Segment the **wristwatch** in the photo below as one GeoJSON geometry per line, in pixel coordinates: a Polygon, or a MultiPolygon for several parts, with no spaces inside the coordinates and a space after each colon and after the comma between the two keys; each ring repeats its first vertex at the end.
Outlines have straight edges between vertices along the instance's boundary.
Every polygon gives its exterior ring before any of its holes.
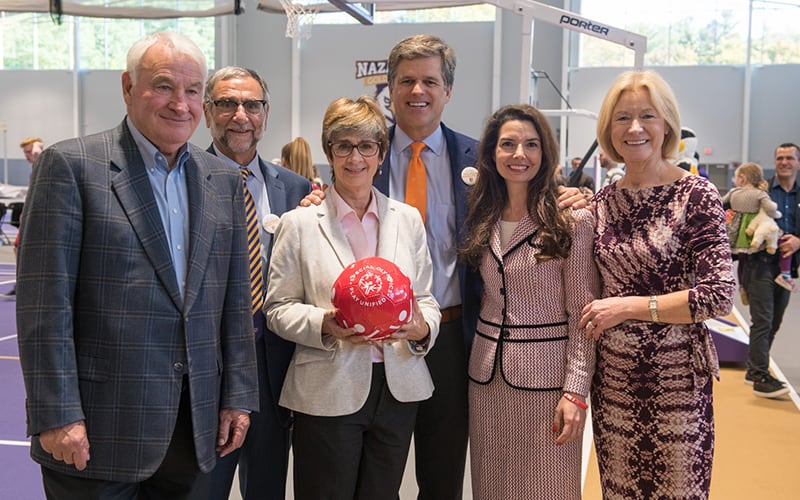
{"type": "Polygon", "coordinates": [[[650,297],[648,306],[649,308],[651,319],[654,322],[659,322],[658,312],[657,308],[658,304],[656,295],[651,295],[650,297]]]}

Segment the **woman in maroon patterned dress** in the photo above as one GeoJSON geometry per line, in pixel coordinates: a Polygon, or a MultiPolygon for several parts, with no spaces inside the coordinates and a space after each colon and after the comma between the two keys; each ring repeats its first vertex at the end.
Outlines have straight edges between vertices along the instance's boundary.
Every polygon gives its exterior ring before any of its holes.
{"type": "Polygon", "coordinates": [[[469,407],[472,490],[475,499],[515,499],[580,500],[581,437],[586,417],[585,401],[594,368],[594,343],[578,325],[582,308],[599,294],[600,281],[593,262],[592,243],[594,219],[588,210],[558,209],[554,173],[558,160],[558,147],[547,119],[532,106],[519,105],[500,108],[488,121],[479,148],[478,179],[469,196],[464,255],[479,270],[485,286],[479,320],[470,359],[469,407]]]}
{"type": "Polygon", "coordinates": [[[714,445],[712,378],[720,376],[714,344],[703,321],[730,312],[735,288],[724,214],[718,191],[707,179],[689,173],[673,164],[680,138],[680,121],[676,101],[667,83],[653,71],[623,73],[613,83],[602,104],[596,129],[600,146],[614,161],[626,163],[626,175],[603,189],[593,198],[596,210],[595,256],[603,281],[603,297],[585,307],[580,324],[598,340],[597,365],[592,387],[593,426],[604,499],[707,499],[709,492],[714,445]]]}

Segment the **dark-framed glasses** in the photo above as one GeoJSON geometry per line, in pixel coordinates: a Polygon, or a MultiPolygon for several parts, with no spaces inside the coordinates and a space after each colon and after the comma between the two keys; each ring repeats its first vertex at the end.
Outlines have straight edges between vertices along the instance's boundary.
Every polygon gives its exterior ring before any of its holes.
{"type": "Polygon", "coordinates": [[[209,100],[216,107],[219,112],[226,114],[234,113],[238,110],[239,106],[242,106],[247,114],[253,115],[257,115],[264,111],[267,100],[259,100],[253,99],[241,101],[230,99],[209,100]]]}
{"type": "Polygon", "coordinates": [[[372,141],[364,141],[354,144],[348,141],[329,142],[330,149],[334,156],[342,158],[349,157],[352,153],[353,149],[357,149],[362,157],[372,157],[378,154],[380,147],[380,143],[372,141]]]}

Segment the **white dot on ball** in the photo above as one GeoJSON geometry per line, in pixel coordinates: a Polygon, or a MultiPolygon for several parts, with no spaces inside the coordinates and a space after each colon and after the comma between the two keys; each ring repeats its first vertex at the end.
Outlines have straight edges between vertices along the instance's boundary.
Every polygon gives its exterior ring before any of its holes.
{"type": "Polygon", "coordinates": [[[408,311],[404,310],[400,312],[399,316],[399,320],[401,321],[405,321],[408,316],[408,311]]]}
{"type": "Polygon", "coordinates": [[[357,324],[352,327],[359,333],[361,333],[363,334],[366,330],[364,326],[360,324],[357,324]]]}

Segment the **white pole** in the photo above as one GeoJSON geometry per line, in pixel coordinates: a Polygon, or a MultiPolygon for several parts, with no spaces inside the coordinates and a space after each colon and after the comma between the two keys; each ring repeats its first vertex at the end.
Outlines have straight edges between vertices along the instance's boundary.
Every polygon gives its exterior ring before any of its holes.
{"type": "Polygon", "coordinates": [[[746,63],[745,67],[742,112],[741,153],[740,162],[747,162],[749,155],[749,128],[751,100],[750,96],[751,90],[751,80],[752,68],[751,63],[752,33],[753,0],[750,0],[749,4],[748,25],[747,45],[746,54],[746,63]]]}
{"type": "Polygon", "coordinates": [[[2,127],[3,139],[3,145],[4,167],[4,176],[3,183],[8,185],[8,167],[7,144],[7,128],[5,122],[0,122],[0,127],[2,127]]]}

